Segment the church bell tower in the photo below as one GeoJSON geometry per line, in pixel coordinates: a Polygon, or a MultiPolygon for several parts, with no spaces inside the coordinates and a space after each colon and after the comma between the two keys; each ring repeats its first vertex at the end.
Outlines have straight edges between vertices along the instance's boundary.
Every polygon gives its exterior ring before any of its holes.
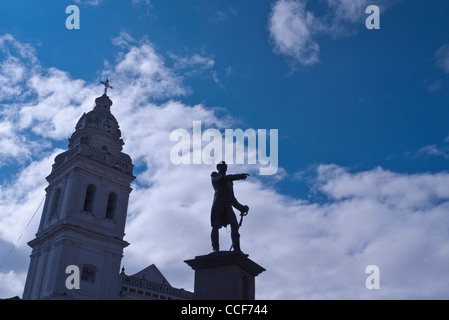
{"type": "Polygon", "coordinates": [[[117,299],[120,290],[119,275],[123,250],[129,243],[124,240],[124,235],[129,195],[132,190],[130,184],[135,178],[133,174],[133,165],[130,156],[122,152],[123,143],[118,123],[110,110],[112,102],[107,95],[107,89],[112,88],[106,80],[104,94],[96,99],[94,109],[82,115],[77,124],[76,129],[69,140],[68,150],[56,156],[50,175],[46,178],[49,184],[46,190],[46,198],[39,227],[34,240],[28,243],[32,249],[30,264],[22,299],[117,299]],[[65,272],[68,266],[76,266],[79,271],[79,288],[68,287],[66,281],[70,274],[65,272]]]}

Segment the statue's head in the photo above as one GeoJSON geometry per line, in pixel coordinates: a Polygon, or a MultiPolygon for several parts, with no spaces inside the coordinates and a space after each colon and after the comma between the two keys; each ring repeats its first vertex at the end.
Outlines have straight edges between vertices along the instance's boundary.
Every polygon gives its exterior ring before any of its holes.
{"type": "Polygon", "coordinates": [[[216,166],[217,169],[219,173],[226,173],[227,169],[227,163],[226,165],[225,161],[220,161],[216,166]]]}

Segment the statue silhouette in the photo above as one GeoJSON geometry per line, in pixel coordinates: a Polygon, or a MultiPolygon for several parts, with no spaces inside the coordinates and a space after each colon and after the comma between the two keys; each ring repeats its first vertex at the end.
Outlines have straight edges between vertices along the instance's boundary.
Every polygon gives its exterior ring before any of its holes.
{"type": "Polygon", "coordinates": [[[215,191],[211,212],[211,224],[212,228],[211,237],[213,252],[219,252],[219,230],[221,227],[225,227],[229,224],[231,227],[231,234],[232,246],[235,252],[241,252],[240,245],[239,223],[238,223],[234,212],[232,208],[233,207],[240,211],[242,216],[247,214],[249,207],[238,202],[234,195],[233,186],[233,181],[246,179],[249,174],[244,174],[226,175],[227,165],[223,160],[216,167],[219,172],[212,172],[211,177],[212,185],[215,191]]]}

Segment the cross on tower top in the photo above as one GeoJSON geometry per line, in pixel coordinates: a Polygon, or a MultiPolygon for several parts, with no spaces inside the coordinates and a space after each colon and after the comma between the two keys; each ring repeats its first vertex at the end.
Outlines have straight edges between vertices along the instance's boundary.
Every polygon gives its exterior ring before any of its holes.
{"type": "Polygon", "coordinates": [[[109,84],[109,80],[108,79],[105,81],[101,81],[101,82],[105,87],[104,95],[105,93],[107,96],[107,90],[109,89],[113,89],[113,87],[109,84]]]}

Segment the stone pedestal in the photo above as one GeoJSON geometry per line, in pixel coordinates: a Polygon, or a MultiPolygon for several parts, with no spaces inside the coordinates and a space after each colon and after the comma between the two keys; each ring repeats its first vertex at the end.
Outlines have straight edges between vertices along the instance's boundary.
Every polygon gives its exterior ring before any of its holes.
{"type": "Polygon", "coordinates": [[[248,258],[248,255],[229,251],[221,251],[201,256],[196,256],[194,259],[183,261],[195,270],[194,295],[194,300],[255,300],[255,277],[266,270],[248,258]]]}

